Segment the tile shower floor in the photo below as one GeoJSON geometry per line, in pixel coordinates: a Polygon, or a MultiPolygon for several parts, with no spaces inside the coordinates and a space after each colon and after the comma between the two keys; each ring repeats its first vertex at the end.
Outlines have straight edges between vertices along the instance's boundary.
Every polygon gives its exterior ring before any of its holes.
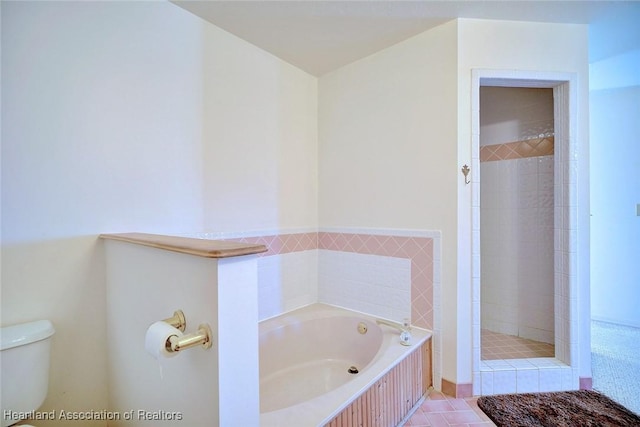
{"type": "Polygon", "coordinates": [[[554,345],[522,338],[515,336],[498,333],[483,329],[481,331],[481,360],[511,359],[533,358],[548,357],[555,357],[555,349],[554,345]]]}
{"type": "Polygon", "coordinates": [[[453,426],[468,427],[487,427],[496,425],[477,406],[477,397],[462,399],[449,397],[437,391],[431,390],[426,399],[410,418],[404,425],[406,427],[424,426],[443,427],[453,426]]]}

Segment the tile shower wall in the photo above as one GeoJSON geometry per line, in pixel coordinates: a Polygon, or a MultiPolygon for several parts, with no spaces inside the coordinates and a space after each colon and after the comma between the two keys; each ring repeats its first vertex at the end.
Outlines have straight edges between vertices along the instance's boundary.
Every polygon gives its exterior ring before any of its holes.
{"type": "Polygon", "coordinates": [[[320,249],[318,255],[318,274],[319,290],[318,301],[347,308],[400,322],[405,318],[411,318],[411,259],[328,250],[320,249]]]}
{"type": "Polygon", "coordinates": [[[482,255],[481,268],[482,281],[481,322],[485,329],[554,344],[554,244],[553,240],[554,212],[553,194],[554,190],[553,155],[540,155],[553,153],[553,137],[547,137],[506,144],[481,147],[481,251],[482,255]]]}
{"type": "Polygon", "coordinates": [[[258,308],[260,321],[318,301],[318,258],[317,249],[307,250],[287,253],[271,256],[264,256],[258,260],[258,295],[259,301],[258,308]]]}

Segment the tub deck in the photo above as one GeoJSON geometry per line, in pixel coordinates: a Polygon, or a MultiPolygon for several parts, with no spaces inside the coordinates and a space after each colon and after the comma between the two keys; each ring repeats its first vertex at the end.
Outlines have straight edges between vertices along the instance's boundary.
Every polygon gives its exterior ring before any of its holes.
{"type": "MultiPolygon", "coordinates": [[[[402,361],[421,347],[425,342],[431,338],[431,333],[423,329],[412,327],[413,344],[409,346],[402,346],[399,341],[399,331],[382,325],[382,346],[371,362],[359,373],[345,383],[330,391],[281,409],[260,413],[260,427],[290,426],[293,419],[298,425],[311,426],[323,426],[332,422],[336,425],[334,418],[366,392],[402,361]]],[[[375,323],[375,318],[364,314],[323,304],[314,304],[259,323],[259,330],[260,334],[276,330],[292,323],[298,324],[311,319],[348,316],[355,317],[375,323]]],[[[299,388],[303,389],[309,385],[302,380],[299,388]]],[[[296,388],[290,389],[286,393],[296,393],[296,388]]],[[[260,399],[274,399],[273,395],[260,399]]]]}

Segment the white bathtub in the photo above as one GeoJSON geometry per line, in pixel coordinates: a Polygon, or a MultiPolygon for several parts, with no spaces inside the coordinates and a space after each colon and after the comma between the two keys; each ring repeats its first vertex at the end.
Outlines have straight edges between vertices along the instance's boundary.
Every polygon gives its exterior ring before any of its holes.
{"type": "Polygon", "coordinates": [[[261,427],[276,426],[290,426],[293,420],[299,426],[320,426],[327,423],[418,346],[430,337],[430,332],[417,328],[412,329],[413,345],[408,347],[399,344],[399,331],[386,326],[378,326],[373,318],[360,313],[321,304],[315,304],[260,322],[260,379],[261,427]],[[347,371],[353,366],[359,371],[356,375],[347,371]],[[360,334],[359,325],[367,328],[366,334],[360,334]]]}

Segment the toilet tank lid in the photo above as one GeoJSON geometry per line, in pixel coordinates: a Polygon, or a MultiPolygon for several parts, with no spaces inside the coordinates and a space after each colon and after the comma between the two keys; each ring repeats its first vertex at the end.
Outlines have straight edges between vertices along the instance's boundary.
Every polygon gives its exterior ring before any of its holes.
{"type": "Polygon", "coordinates": [[[56,332],[52,324],[49,320],[40,320],[37,321],[9,326],[0,328],[0,350],[6,350],[15,347],[28,344],[51,337],[56,332]]]}

